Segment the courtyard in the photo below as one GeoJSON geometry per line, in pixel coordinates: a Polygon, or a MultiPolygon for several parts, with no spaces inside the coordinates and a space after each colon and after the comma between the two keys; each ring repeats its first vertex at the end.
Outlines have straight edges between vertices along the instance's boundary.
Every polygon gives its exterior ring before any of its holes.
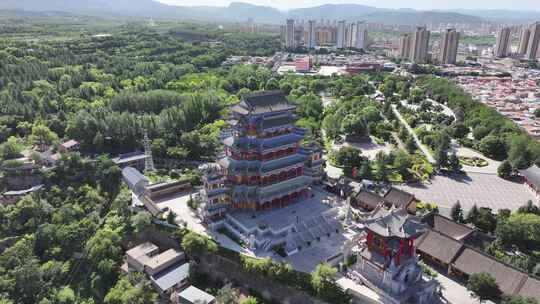
{"type": "Polygon", "coordinates": [[[495,212],[500,209],[506,209],[515,210],[525,203],[529,200],[536,200],[533,194],[521,183],[506,180],[492,174],[476,173],[470,172],[466,174],[458,174],[436,175],[428,183],[420,183],[397,186],[399,188],[415,195],[417,199],[425,202],[436,203],[439,207],[442,214],[449,214],[449,210],[458,200],[463,208],[468,211],[475,204],[479,207],[486,207],[491,208],[495,212]]]}
{"type": "Polygon", "coordinates": [[[229,214],[249,230],[256,227],[268,227],[274,230],[280,230],[286,227],[301,221],[307,220],[322,214],[338,204],[343,203],[336,196],[317,187],[313,187],[309,198],[301,200],[286,207],[267,211],[236,211],[229,214]]]}

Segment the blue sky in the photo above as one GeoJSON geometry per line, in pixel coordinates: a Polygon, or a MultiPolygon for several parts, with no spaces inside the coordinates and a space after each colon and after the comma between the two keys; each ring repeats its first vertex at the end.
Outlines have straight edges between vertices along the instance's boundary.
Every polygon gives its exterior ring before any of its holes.
{"type": "MultiPolygon", "coordinates": [[[[526,10],[533,10],[540,11],[540,0],[445,0],[409,0],[405,1],[401,0],[363,0],[361,1],[349,0],[259,0],[234,0],[240,2],[246,2],[255,4],[275,7],[283,10],[301,7],[315,6],[327,3],[354,3],[385,8],[406,8],[423,9],[427,10],[432,9],[454,9],[459,8],[482,9],[503,9],[526,10]]],[[[168,4],[187,5],[198,5],[227,6],[232,0],[157,0],[168,4]]]]}

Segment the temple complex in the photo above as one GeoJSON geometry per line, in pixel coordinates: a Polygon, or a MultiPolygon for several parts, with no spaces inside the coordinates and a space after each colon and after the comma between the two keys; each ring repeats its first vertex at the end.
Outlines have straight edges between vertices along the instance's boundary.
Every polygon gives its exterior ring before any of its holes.
{"type": "Polygon", "coordinates": [[[422,223],[419,218],[409,214],[405,208],[398,208],[392,207],[388,209],[381,203],[364,222],[365,232],[365,237],[362,242],[358,261],[354,267],[355,273],[360,277],[362,282],[386,297],[389,303],[404,303],[408,301],[415,303],[432,303],[439,284],[435,281],[424,278],[422,269],[418,263],[419,259],[415,252],[414,240],[426,230],[426,225],[422,223]]]}
{"type": "Polygon", "coordinates": [[[295,106],[289,102],[281,91],[264,91],[244,96],[240,102],[231,108],[231,117],[228,122],[230,127],[223,139],[224,153],[215,163],[202,166],[204,186],[201,196],[203,203],[201,213],[205,221],[211,221],[222,218],[228,210],[245,210],[260,211],[284,207],[309,195],[309,187],[314,180],[320,180],[322,173],[322,151],[313,146],[301,147],[300,143],[303,139],[306,131],[295,126],[295,106]]]}

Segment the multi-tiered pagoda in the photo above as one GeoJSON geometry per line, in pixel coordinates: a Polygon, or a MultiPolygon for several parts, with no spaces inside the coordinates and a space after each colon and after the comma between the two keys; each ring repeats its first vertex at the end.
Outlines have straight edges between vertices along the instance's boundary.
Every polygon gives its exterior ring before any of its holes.
{"type": "Polygon", "coordinates": [[[201,213],[206,222],[220,218],[229,210],[241,209],[258,211],[284,207],[308,195],[308,189],[316,175],[320,175],[320,164],[316,155],[320,154],[320,150],[299,147],[306,131],[295,126],[295,106],[289,103],[282,91],[265,91],[244,96],[240,102],[231,108],[230,128],[223,140],[224,154],[213,164],[202,166],[204,186],[201,197],[203,201],[201,213]],[[306,165],[310,166],[308,172],[303,172],[306,165]]]}

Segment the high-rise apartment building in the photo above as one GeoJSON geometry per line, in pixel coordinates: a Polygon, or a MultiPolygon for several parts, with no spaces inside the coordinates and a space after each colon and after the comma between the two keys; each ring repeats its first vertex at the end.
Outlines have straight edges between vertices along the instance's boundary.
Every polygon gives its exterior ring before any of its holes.
{"type": "Polygon", "coordinates": [[[356,43],[356,25],[355,23],[351,23],[346,26],[346,40],[345,47],[350,48],[354,47],[356,43]]]}
{"type": "Polygon", "coordinates": [[[366,26],[365,27],[365,22],[359,20],[356,24],[356,36],[355,47],[358,49],[367,49],[367,44],[368,34],[366,26]]]}
{"type": "Polygon", "coordinates": [[[410,54],[411,48],[412,38],[410,34],[405,34],[400,37],[399,53],[399,57],[404,58],[410,58],[410,54]]]}
{"type": "Polygon", "coordinates": [[[535,59],[539,57],[539,53],[540,33],[540,22],[535,22],[530,28],[530,33],[528,45],[526,54],[525,54],[527,59],[531,60],[535,59]]]}
{"type": "Polygon", "coordinates": [[[411,44],[410,57],[410,61],[417,63],[426,63],[428,58],[428,53],[429,41],[430,33],[425,26],[421,27],[418,27],[413,35],[411,44]]]}
{"type": "Polygon", "coordinates": [[[459,41],[459,33],[454,29],[448,29],[443,32],[441,36],[439,58],[439,62],[443,64],[456,64],[457,53],[459,41]]]}
{"type": "Polygon", "coordinates": [[[520,39],[519,45],[518,52],[520,55],[525,55],[527,52],[530,34],[530,30],[527,26],[523,26],[521,30],[520,39]]]}
{"type": "Polygon", "coordinates": [[[310,49],[315,48],[316,44],[316,24],[315,20],[309,20],[308,23],[307,33],[308,32],[307,38],[307,42],[306,46],[310,49]]]}
{"type": "Polygon", "coordinates": [[[345,36],[345,20],[342,20],[338,22],[337,29],[337,37],[336,46],[338,49],[342,49],[345,48],[346,37],[345,36]]]}
{"type": "Polygon", "coordinates": [[[295,28],[294,23],[295,23],[294,19],[287,19],[285,35],[285,47],[288,48],[294,48],[295,46],[295,38],[294,40],[295,28]]]}
{"type": "Polygon", "coordinates": [[[507,57],[509,54],[511,50],[511,28],[509,27],[502,27],[504,28],[500,29],[497,35],[495,48],[494,50],[494,54],[495,56],[500,58],[507,57]]]}

